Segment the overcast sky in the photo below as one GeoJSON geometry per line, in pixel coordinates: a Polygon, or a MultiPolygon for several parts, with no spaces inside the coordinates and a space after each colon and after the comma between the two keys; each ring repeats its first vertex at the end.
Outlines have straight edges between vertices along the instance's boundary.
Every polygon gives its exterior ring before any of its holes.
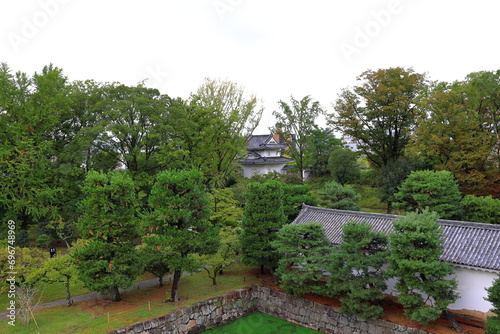
{"type": "Polygon", "coordinates": [[[332,104],[342,88],[354,85],[356,77],[366,70],[401,66],[411,67],[418,72],[427,72],[430,79],[446,81],[460,80],[473,71],[499,69],[500,4],[498,0],[469,1],[452,0],[207,0],[1,0],[0,5],[0,62],[6,62],[12,70],[32,74],[50,63],[62,68],[70,80],[93,79],[100,82],[120,82],[131,86],[147,78],[146,84],[170,96],[186,98],[199,87],[205,77],[219,78],[236,82],[263,101],[265,115],[257,133],[265,133],[273,121],[271,114],[280,99],[288,101],[291,94],[299,99],[308,94],[328,111],[333,112],[332,104]]]}

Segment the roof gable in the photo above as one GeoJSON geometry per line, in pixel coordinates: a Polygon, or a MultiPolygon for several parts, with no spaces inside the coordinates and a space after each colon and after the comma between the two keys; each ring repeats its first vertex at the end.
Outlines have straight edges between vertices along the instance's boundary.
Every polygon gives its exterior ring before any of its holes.
{"type": "Polygon", "coordinates": [[[251,135],[247,140],[248,143],[247,148],[249,150],[278,150],[283,149],[287,146],[285,144],[281,144],[277,142],[274,138],[272,134],[268,134],[270,135],[251,135]]]}
{"type": "MultiPolygon", "coordinates": [[[[500,271],[500,225],[499,225],[438,219],[438,223],[442,226],[443,238],[443,254],[440,259],[457,264],[500,271]]],[[[360,222],[365,222],[371,225],[373,230],[389,234],[393,232],[392,222],[402,216],[353,211],[329,209],[303,205],[302,210],[293,223],[298,224],[313,222],[321,223],[327,236],[333,244],[340,244],[342,240],[342,227],[351,221],[360,222]]]]}

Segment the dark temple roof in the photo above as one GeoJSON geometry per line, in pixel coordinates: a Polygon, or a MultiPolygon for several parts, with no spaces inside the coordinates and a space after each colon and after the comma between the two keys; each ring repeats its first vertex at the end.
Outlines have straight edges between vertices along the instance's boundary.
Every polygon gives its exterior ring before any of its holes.
{"type": "MultiPolygon", "coordinates": [[[[500,270],[500,225],[439,219],[438,223],[442,226],[443,238],[443,254],[440,259],[456,264],[493,270],[500,270]]],[[[389,234],[393,231],[392,222],[402,216],[383,214],[329,209],[303,205],[302,210],[293,223],[298,224],[313,222],[320,223],[323,227],[327,236],[333,244],[340,244],[342,240],[342,227],[350,221],[365,222],[371,225],[373,230],[389,234]]]]}
{"type": "Polygon", "coordinates": [[[249,137],[247,141],[248,143],[247,150],[258,150],[277,149],[275,150],[283,149],[287,147],[287,145],[278,143],[275,141],[272,134],[268,134],[270,135],[253,135],[249,137]]]}

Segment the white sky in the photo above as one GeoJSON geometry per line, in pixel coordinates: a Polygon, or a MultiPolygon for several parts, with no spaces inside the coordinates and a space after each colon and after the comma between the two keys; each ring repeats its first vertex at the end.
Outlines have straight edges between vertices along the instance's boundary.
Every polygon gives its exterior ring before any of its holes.
{"type": "Polygon", "coordinates": [[[280,99],[288,101],[291,94],[298,99],[309,94],[329,112],[333,111],[332,105],[341,89],[356,84],[355,78],[366,70],[401,66],[412,67],[418,72],[427,72],[431,80],[457,81],[474,71],[499,69],[499,0],[350,0],[57,0],[1,0],[0,5],[0,62],[6,62],[12,70],[26,72],[31,75],[50,63],[63,69],[70,80],[92,79],[102,82],[116,81],[132,86],[149,77],[146,85],[158,88],[165,94],[186,98],[199,87],[205,77],[219,78],[236,82],[264,101],[265,115],[256,133],[266,133],[273,122],[271,114],[280,99]]]}

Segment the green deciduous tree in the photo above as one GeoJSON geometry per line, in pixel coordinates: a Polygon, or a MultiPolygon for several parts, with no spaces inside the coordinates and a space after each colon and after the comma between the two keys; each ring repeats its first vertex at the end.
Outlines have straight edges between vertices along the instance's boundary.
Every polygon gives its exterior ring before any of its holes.
{"type": "Polygon", "coordinates": [[[311,174],[315,176],[325,176],[330,174],[328,163],[332,150],[338,147],[342,147],[343,145],[341,139],[336,138],[332,129],[326,128],[327,129],[318,128],[310,131],[308,144],[306,151],[311,168],[311,174]]]}
{"type": "Polygon", "coordinates": [[[436,213],[425,210],[421,213],[412,213],[393,222],[394,232],[390,237],[390,244],[391,252],[388,258],[389,266],[386,274],[390,277],[394,277],[398,280],[394,288],[398,295],[398,299],[405,308],[405,314],[411,319],[423,323],[427,323],[439,317],[444,310],[458,298],[456,278],[446,279],[449,275],[453,274],[453,269],[450,263],[444,262],[439,259],[443,252],[441,228],[437,221],[438,217],[436,213]]]}
{"type": "Polygon", "coordinates": [[[500,199],[494,199],[490,196],[482,197],[471,195],[466,195],[462,200],[461,204],[464,212],[464,220],[478,222],[493,224],[500,224],[500,199]]]}
{"type": "Polygon", "coordinates": [[[240,241],[236,229],[228,227],[220,228],[219,237],[221,242],[220,246],[215,254],[201,256],[200,261],[205,265],[204,269],[207,273],[212,282],[213,285],[217,285],[217,276],[223,273],[223,271],[238,261],[238,254],[241,252],[240,247],[240,241]]]}
{"type": "Polygon", "coordinates": [[[234,198],[234,194],[232,190],[228,188],[224,188],[222,189],[214,189],[210,192],[211,206],[212,215],[211,215],[210,219],[216,226],[223,227],[234,227],[238,226],[243,214],[243,209],[239,206],[239,202],[234,198]]]}
{"type": "Polygon", "coordinates": [[[392,209],[392,203],[396,201],[394,195],[398,190],[401,185],[406,179],[411,172],[415,170],[415,164],[409,159],[404,158],[400,158],[397,160],[391,161],[379,170],[378,181],[378,185],[380,189],[382,195],[381,200],[387,204],[387,213],[391,213],[392,209]]]}
{"type": "Polygon", "coordinates": [[[383,316],[384,310],[381,305],[372,303],[383,298],[382,293],[387,287],[382,266],[386,263],[388,252],[387,246],[388,238],[385,234],[371,231],[371,226],[366,223],[350,222],[343,227],[343,243],[338,246],[333,254],[328,268],[331,274],[331,278],[328,282],[328,293],[334,295],[342,295],[338,298],[342,302],[341,311],[351,316],[355,316],[365,319],[374,319],[383,316]]]}
{"type": "Polygon", "coordinates": [[[488,291],[488,295],[487,300],[492,303],[493,307],[490,311],[496,314],[496,316],[487,317],[486,324],[486,329],[488,334],[500,334],[500,275],[494,281],[492,286],[486,289],[488,291]]]}
{"type": "Polygon", "coordinates": [[[416,125],[417,118],[423,113],[418,104],[427,81],[424,74],[415,73],[412,69],[396,68],[382,69],[375,71],[365,71],[356,79],[361,83],[351,89],[343,89],[334,107],[336,112],[329,119],[330,123],[345,134],[357,140],[359,149],[366,155],[375,168],[381,168],[391,161],[403,156],[411,135],[416,125]]]}
{"type": "Polygon", "coordinates": [[[414,210],[424,210],[425,208],[437,212],[440,218],[461,218],[461,208],[460,203],[462,196],[459,190],[458,185],[451,172],[447,171],[428,171],[416,171],[411,173],[401,186],[398,191],[394,196],[398,202],[394,205],[409,211],[414,210]]]}
{"type": "Polygon", "coordinates": [[[3,63],[0,67],[0,131],[0,204],[7,219],[15,219],[20,225],[21,229],[26,230],[30,224],[35,223],[40,220],[53,218],[57,213],[56,201],[61,190],[54,181],[55,176],[53,160],[57,157],[56,152],[58,137],[57,128],[61,120],[68,111],[68,100],[66,96],[66,80],[61,70],[51,65],[44,67],[41,73],[35,73],[31,78],[20,72],[13,75],[7,65],[3,63]]]}
{"type": "Polygon", "coordinates": [[[105,293],[114,293],[114,301],[119,301],[121,297],[119,288],[126,288],[132,285],[133,281],[142,271],[135,247],[139,235],[137,226],[136,207],[137,203],[133,180],[124,172],[110,172],[106,174],[92,171],[87,174],[82,190],[84,197],[80,204],[82,214],[78,224],[82,238],[89,240],[83,247],[74,251],[73,256],[76,260],[80,279],[89,290],[105,293]]]}
{"type": "Polygon", "coordinates": [[[65,287],[66,293],[66,305],[68,306],[72,305],[71,294],[70,289],[71,283],[73,283],[77,280],[78,276],[78,272],[76,266],[76,260],[70,255],[64,255],[48,259],[44,262],[35,275],[39,276],[41,280],[48,282],[49,284],[56,283],[63,283],[65,287]]]}
{"type": "Polygon", "coordinates": [[[343,186],[347,183],[351,183],[360,177],[360,167],[357,162],[357,154],[349,149],[341,147],[335,147],[331,152],[328,161],[328,168],[331,174],[335,180],[343,186]]]}
{"type": "Polygon", "coordinates": [[[179,283],[183,271],[193,271],[200,268],[200,264],[193,255],[198,254],[209,254],[215,252],[219,244],[218,231],[209,220],[211,214],[209,207],[210,203],[207,191],[203,183],[203,174],[196,170],[172,170],[158,173],[149,198],[149,204],[154,211],[151,218],[145,221],[148,233],[144,238],[145,243],[158,248],[170,247],[172,255],[168,261],[168,265],[173,272],[173,279],[170,300],[174,302],[179,300],[179,283]]]}
{"type": "Polygon", "coordinates": [[[309,165],[307,150],[311,142],[311,137],[312,131],[318,129],[315,123],[317,117],[324,113],[318,101],[313,101],[310,96],[305,96],[300,100],[296,100],[292,95],[290,99],[291,105],[281,100],[277,103],[282,111],[274,111],[273,114],[277,121],[275,128],[271,130],[280,136],[284,143],[288,145],[288,149],[287,153],[292,157],[299,171],[302,182],[304,179],[304,171],[309,165]]]}
{"type": "MultiPolygon", "coordinates": [[[[416,159],[422,159],[436,169],[443,169],[451,171],[460,184],[462,192],[469,194],[483,195],[492,194],[499,195],[498,190],[492,189],[499,186],[494,184],[494,176],[490,173],[499,170],[491,166],[495,154],[493,152],[498,139],[495,133],[498,126],[490,117],[495,117],[495,113],[490,107],[488,93],[478,88],[479,83],[477,78],[470,81],[460,81],[450,84],[443,82],[438,83],[433,86],[423,105],[429,110],[429,117],[420,121],[409,150],[416,159]]],[[[500,100],[496,102],[500,105],[500,100]]]]}
{"type": "Polygon", "coordinates": [[[202,171],[207,185],[211,188],[220,188],[224,186],[229,178],[235,174],[238,168],[237,157],[242,156],[246,150],[246,140],[258,124],[263,110],[259,106],[256,97],[247,95],[243,88],[232,82],[218,80],[206,79],[199,89],[186,101],[179,99],[167,99],[168,118],[166,132],[170,134],[172,141],[171,145],[163,147],[164,158],[171,168],[186,169],[193,168],[202,171]]]}
{"type": "Polygon", "coordinates": [[[323,188],[318,193],[320,199],[319,203],[321,206],[333,209],[348,210],[358,211],[360,209],[357,203],[356,203],[361,197],[350,185],[343,186],[333,180],[332,182],[326,183],[323,188]]]}
{"type": "Polygon", "coordinates": [[[275,266],[276,268],[278,257],[270,243],[276,238],[276,232],[286,223],[286,218],[283,209],[283,190],[281,184],[276,181],[271,181],[264,183],[252,183],[248,184],[246,194],[246,203],[242,223],[241,245],[244,258],[243,260],[248,263],[260,265],[262,274],[265,266],[269,266],[272,271],[275,266]]]}
{"type": "Polygon", "coordinates": [[[281,287],[293,295],[300,295],[306,293],[323,293],[325,285],[324,280],[324,273],[328,265],[328,260],[332,250],[329,239],[326,236],[321,224],[315,223],[308,223],[306,224],[296,225],[292,224],[283,226],[277,234],[275,240],[271,243],[279,255],[278,267],[276,273],[281,287]]]}

